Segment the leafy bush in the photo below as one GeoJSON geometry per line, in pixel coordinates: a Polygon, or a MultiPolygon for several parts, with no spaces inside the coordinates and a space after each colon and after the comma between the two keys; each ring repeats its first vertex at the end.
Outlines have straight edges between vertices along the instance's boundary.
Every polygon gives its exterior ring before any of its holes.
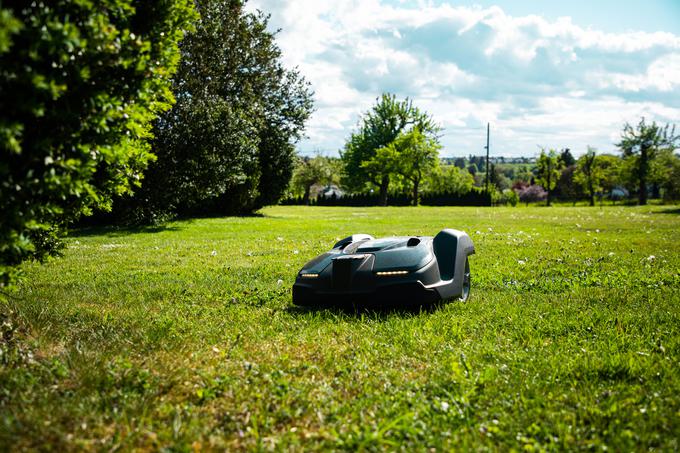
{"type": "Polygon", "coordinates": [[[178,43],[194,18],[192,2],[188,0],[149,1],[101,0],[94,5],[87,1],[56,0],[49,2],[14,2],[0,8],[0,210],[0,286],[8,283],[16,265],[27,259],[42,259],[57,252],[59,235],[67,223],[95,208],[110,210],[112,197],[129,192],[142,179],[142,172],[153,157],[147,141],[150,137],[150,123],[158,114],[168,109],[173,101],[170,85],[179,57],[178,43]]]}
{"type": "Polygon", "coordinates": [[[501,205],[502,204],[508,204],[514,207],[518,204],[519,200],[519,198],[518,193],[511,189],[506,189],[501,192],[503,193],[502,194],[500,200],[501,205]]]}

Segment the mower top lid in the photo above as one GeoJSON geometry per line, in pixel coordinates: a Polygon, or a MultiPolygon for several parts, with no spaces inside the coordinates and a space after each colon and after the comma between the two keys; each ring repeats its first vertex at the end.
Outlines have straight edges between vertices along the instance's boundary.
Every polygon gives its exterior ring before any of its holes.
{"type": "Polygon", "coordinates": [[[419,237],[409,236],[374,239],[367,235],[355,235],[339,241],[332,250],[317,257],[306,264],[300,273],[320,273],[336,259],[342,259],[369,254],[374,256],[372,267],[373,272],[398,270],[414,271],[423,267],[435,258],[431,248],[432,237],[419,237]]]}

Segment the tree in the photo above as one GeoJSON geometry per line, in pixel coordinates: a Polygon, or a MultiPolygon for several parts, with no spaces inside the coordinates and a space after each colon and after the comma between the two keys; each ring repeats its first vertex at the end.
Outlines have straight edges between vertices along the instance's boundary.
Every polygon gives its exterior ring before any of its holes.
{"type": "Polygon", "coordinates": [[[602,193],[611,193],[614,189],[622,184],[621,176],[622,160],[619,156],[608,154],[599,154],[596,161],[598,166],[602,172],[601,187],[602,185],[602,193]]]}
{"type": "Polygon", "coordinates": [[[654,122],[646,124],[644,116],[635,128],[626,122],[621,136],[621,140],[617,145],[622,151],[624,159],[631,163],[632,177],[637,184],[639,205],[647,204],[647,186],[651,163],[660,149],[668,149],[675,150],[680,136],[675,135],[675,125],[671,129],[669,123],[662,127],[654,122]]]}
{"type": "Polygon", "coordinates": [[[587,152],[578,159],[574,181],[582,186],[588,195],[590,207],[595,205],[595,194],[603,190],[601,185],[604,178],[604,172],[602,166],[598,165],[599,157],[595,148],[588,147],[587,152]]]}
{"type": "Polygon", "coordinates": [[[428,114],[419,110],[408,98],[398,102],[395,95],[384,93],[376,102],[372,109],[365,113],[359,121],[358,129],[350,135],[341,153],[341,157],[345,166],[345,175],[344,184],[352,191],[363,191],[369,185],[379,188],[381,205],[386,205],[390,179],[391,169],[375,165],[378,161],[374,160],[371,165],[363,164],[372,160],[376,155],[377,150],[386,147],[396,140],[399,135],[417,127],[421,133],[434,138],[440,129],[428,114]]]}
{"type": "Polygon", "coordinates": [[[544,187],[547,192],[547,205],[551,206],[551,195],[556,186],[560,176],[560,163],[557,152],[551,149],[547,154],[543,149],[537,161],[537,182],[544,187]]]}
{"type": "Polygon", "coordinates": [[[663,200],[667,202],[680,199],[680,157],[670,149],[662,149],[659,152],[650,169],[650,177],[651,181],[659,185],[663,190],[663,200]]]}
{"type": "Polygon", "coordinates": [[[514,181],[520,181],[528,183],[531,181],[534,176],[530,169],[528,165],[522,165],[516,169],[515,174],[513,178],[514,181]]]}
{"type": "Polygon", "coordinates": [[[495,164],[490,164],[490,170],[489,175],[490,183],[501,192],[506,189],[510,188],[511,184],[511,180],[505,175],[501,167],[495,164]]]}
{"type": "Polygon", "coordinates": [[[519,201],[519,197],[516,191],[509,189],[505,189],[501,192],[501,196],[499,202],[506,205],[509,204],[513,207],[515,207],[519,201]]]}
{"type": "Polygon", "coordinates": [[[152,119],[172,105],[171,81],[179,58],[178,43],[195,18],[191,0],[146,1],[102,0],[93,5],[84,1],[54,0],[49,2],[8,2],[0,7],[0,188],[0,285],[8,284],[15,265],[29,258],[41,260],[57,252],[60,235],[69,223],[94,209],[110,209],[112,197],[126,193],[141,180],[143,171],[152,157],[148,143],[152,119]]]}
{"type": "Polygon", "coordinates": [[[460,195],[465,194],[471,191],[474,184],[474,179],[470,173],[465,169],[461,169],[456,166],[436,166],[425,181],[427,191],[443,193],[442,192],[460,195]]]}
{"type": "Polygon", "coordinates": [[[195,2],[200,16],[195,31],[187,35],[181,46],[182,58],[173,87],[177,98],[177,104],[156,123],[157,140],[153,144],[159,159],[148,169],[147,182],[135,196],[145,220],[153,220],[154,211],[168,211],[179,214],[208,211],[224,214],[251,212],[279,199],[288,187],[295,164],[294,143],[301,137],[305,123],[312,111],[312,94],[307,83],[297,70],[286,70],[281,63],[281,52],[275,42],[275,35],[267,30],[268,17],[261,13],[245,13],[242,0],[202,0],[195,2]]]}
{"type": "Polygon", "coordinates": [[[569,165],[571,166],[561,168],[560,177],[556,186],[555,192],[561,199],[570,200],[575,205],[576,201],[584,197],[584,193],[580,185],[575,182],[576,165],[569,165]]]}
{"type": "Polygon", "coordinates": [[[414,206],[419,205],[419,189],[422,178],[438,165],[438,151],[441,147],[436,138],[425,136],[417,126],[411,131],[401,134],[391,144],[377,150],[375,156],[363,164],[369,168],[374,166],[390,173],[397,173],[412,183],[412,201],[414,206]]]}
{"type": "Polygon", "coordinates": [[[569,148],[565,148],[560,152],[559,159],[562,165],[562,167],[568,167],[576,164],[576,160],[571,153],[569,148]]]}
{"type": "Polygon", "coordinates": [[[319,155],[312,158],[307,157],[299,158],[293,175],[292,184],[295,191],[303,194],[303,202],[309,205],[311,187],[315,184],[323,184],[330,185],[339,182],[340,178],[339,168],[332,159],[319,155]]]}

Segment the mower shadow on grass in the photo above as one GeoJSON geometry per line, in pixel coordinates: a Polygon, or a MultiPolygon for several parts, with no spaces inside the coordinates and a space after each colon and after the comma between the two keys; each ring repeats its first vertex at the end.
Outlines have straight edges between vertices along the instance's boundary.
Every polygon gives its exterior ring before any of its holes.
{"type": "Polygon", "coordinates": [[[351,303],[341,304],[328,304],[316,306],[289,306],[284,310],[292,316],[303,316],[310,313],[316,313],[333,317],[340,315],[351,317],[362,318],[368,316],[372,319],[378,319],[385,320],[392,316],[403,317],[413,317],[424,313],[431,314],[445,307],[449,302],[444,301],[430,304],[403,306],[386,307],[374,306],[359,306],[351,303]]]}

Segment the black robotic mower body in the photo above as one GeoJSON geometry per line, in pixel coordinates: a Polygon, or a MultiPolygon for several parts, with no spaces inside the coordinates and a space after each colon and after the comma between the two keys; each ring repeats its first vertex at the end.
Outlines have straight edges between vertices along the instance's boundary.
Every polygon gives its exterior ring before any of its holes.
{"type": "Polygon", "coordinates": [[[300,306],[339,305],[352,304],[383,307],[424,305],[455,298],[465,300],[469,297],[470,285],[470,272],[468,256],[475,253],[473,244],[467,233],[446,228],[433,237],[395,237],[376,239],[366,234],[357,234],[343,239],[336,243],[332,250],[317,257],[306,264],[298,274],[293,289],[293,303],[300,306]]]}

